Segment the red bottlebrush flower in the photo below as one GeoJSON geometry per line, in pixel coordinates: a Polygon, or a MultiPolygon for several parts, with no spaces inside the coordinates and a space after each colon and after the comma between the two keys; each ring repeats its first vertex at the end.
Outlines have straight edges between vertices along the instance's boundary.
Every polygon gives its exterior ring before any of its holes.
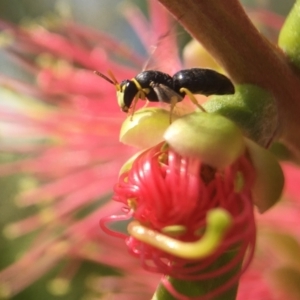
{"type": "MultiPolygon", "coordinates": [[[[87,260],[100,264],[106,264],[119,270],[126,276],[120,277],[113,276],[108,278],[101,275],[93,279],[92,289],[98,296],[113,293],[117,299],[148,299],[157,284],[157,278],[153,275],[144,280],[145,273],[139,269],[135,261],[124,253],[122,242],[111,238],[99,231],[98,222],[100,217],[117,212],[116,203],[105,204],[121,163],[132,151],[116,142],[119,127],[124,115],[120,113],[115,100],[115,90],[99,83],[99,79],[91,72],[96,69],[104,72],[109,69],[115,73],[118,79],[130,78],[140,71],[145,60],[135,52],[103,32],[97,32],[69,22],[62,23],[52,31],[40,27],[28,30],[0,21],[0,27],[13,37],[7,47],[8,53],[30,71],[36,79],[37,87],[0,76],[0,82],[20,94],[30,95],[40,100],[20,98],[15,106],[10,107],[12,94],[4,94],[9,101],[1,103],[1,120],[8,125],[1,133],[5,135],[5,142],[0,146],[3,152],[27,155],[25,159],[1,165],[0,170],[1,175],[22,172],[30,173],[38,178],[38,182],[27,177],[22,181],[28,190],[19,190],[18,203],[23,206],[37,206],[38,213],[6,226],[5,231],[10,239],[36,231],[36,237],[20,259],[0,272],[0,296],[10,297],[18,293],[67,258],[67,264],[50,284],[52,291],[62,294],[68,292],[70,282],[82,262],[87,260]],[[116,62],[110,56],[112,52],[138,68],[131,68],[116,62]],[[93,208],[93,213],[84,210],[93,208]]],[[[128,215],[136,217],[142,226],[149,225],[146,216],[152,220],[148,229],[183,242],[194,242],[204,237],[207,227],[206,214],[215,204],[232,209],[234,224],[244,224],[244,218],[252,216],[246,205],[251,199],[249,192],[240,199],[241,193],[235,195],[229,182],[240,168],[246,167],[253,171],[251,165],[243,158],[221,172],[215,172],[201,161],[185,157],[172,150],[158,146],[142,153],[130,171],[123,172],[120,178],[123,187],[118,200],[128,205],[124,192],[129,187],[124,178],[134,172],[134,178],[131,182],[133,190],[128,190],[129,194],[138,196],[137,182],[143,182],[140,189],[147,195],[157,193],[161,202],[155,201],[153,207],[150,201],[131,201],[130,208],[140,208],[135,211],[131,210],[128,215]],[[199,204],[197,194],[202,193],[209,197],[217,183],[223,188],[210,203],[207,198],[199,204]],[[143,177],[149,178],[149,184],[158,185],[165,194],[172,195],[173,202],[168,203],[166,198],[161,198],[160,191],[150,189],[143,177]],[[179,182],[183,183],[187,196],[194,201],[174,205],[175,200],[182,201],[182,192],[177,194],[179,182]],[[232,202],[218,203],[218,196],[229,194],[232,202]],[[241,200],[237,206],[231,205],[236,197],[241,200]],[[165,184],[166,175],[174,181],[165,184]],[[155,156],[155,151],[166,157],[155,156]],[[239,210],[246,213],[238,216],[239,210]],[[196,213],[192,218],[193,206],[196,213]],[[223,181],[224,174],[229,181],[223,181]],[[137,171],[142,166],[142,173],[137,171]]],[[[242,259],[242,255],[248,244],[239,248],[235,260],[216,270],[199,275],[202,269],[224,250],[242,237],[237,228],[231,227],[213,253],[202,259],[189,259],[195,266],[187,268],[185,259],[151,246],[133,237],[127,238],[131,250],[145,262],[145,268],[168,274],[181,273],[183,278],[199,279],[217,276],[242,259]],[[176,265],[168,266],[167,261],[173,261],[176,265]]],[[[133,7],[126,11],[127,17],[132,23],[150,54],[158,39],[171,31],[165,13],[155,1],[149,1],[151,22],[147,22],[133,7]]],[[[160,39],[158,55],[153,56],[155,66],[159,65],[163,71],[173,73],[181,68],[178,58],[175,37],[171,35],[166,39],[160,39]]],[[[237,280],[240,273],[214,292],[218,293],[237,280]]],[[[252,248],[250,234],[255,229],[251,226],[245,229],[247,241],[252,248]]],[[[251,182],[250,175],[246,185],[250,190],[251,182]]],[[[251,255],[246,258],[250,261],[251,255]]]]}
{"type": "MultiPolygon", "coordinates": [[[[163,244],[163,238],[156,237],[158,243],[154,245],[134,237],[134,225],[128,230],[133,236],[126,237],[126,242],[130,250],[134,255],[139,257],[144,268],[177,278],[194,280],[211,278],[223,274],[241,262],[247,249],[249,253],[244,266],[248,265],[252,258],[255,242],[255,226],[253,216],[251,189],[253,185],[255,172],[249,160],[246,155],[241,157],[233,164],[221,171],[217,170],[198,160],[181,156],[162,143],[145,151],[136,158],[130,170],[121,174],[118,183],[115,187],[115,194],[114,199],[126,205],[129,214],[154,235],[163,235],[167,239],[175,238],[173,243],[192,243],[203,238],[207,229],[212,225],[207,223],[207,214],[215,208],[223,209],[229,213],[232,218],[232,225],[224,237],[220,237],[219,245],[214,245],[212,249],[201,257],[200,251],[195,256],[199,255],[200,259],[194,258],[192,252],[186,253],[187,257],[179,257],[176,251],[168,253],[164,249],[159,249],[158,244],[163,244]],[[235,258],[226,265],[210,272],[200,273],[210,264],[225,252],[238,248],[235,258]]],[[[226,288],[235,283],[241,273],[239,273],[226,284],[226,288]]],[[[184,253],[183,247],[178,246],[180,252],[184,253]]],[[[214,290],[214,294],[223,291],[223,286],[220,291],[214,290]]]]}
{"type": "MultiPolygon", "coordinates": [[[[186,115],[174,121],[163,134],[166,141],[145,150],[124,166],[115,189],[114,200],[125,204],[126,215],[110,217],[102,220],[104,230],[125,239],[131,253],[140,258],[143,267],[149,271],[162,273],[178,280],[204,281],[221,277],[241,264],[244,259],[244,264],[240,271],[235,271],[220,285],[213,290],[195,299],[208,299],[225,291],[235,284],[242,273],[248,266],[253,256],[256,235],[253,211],[253,191],[260,198],[257,189],[258,168],[256,154],[262,151],[266,162],[268,160],[264,150],[258,150],[253,142],[244,141],[241,133],[231,121],[219,115],[200,112],[186,115]],[[128,225],[129,237],[114,233],[104,226],[107,221],[128,218],[135,219],[128,225]],[[225,254],[235,252],[230,260],[219,264],[216,268],[206,269],[225,254]],[[231,142],[224,145],[227,140],[231,142]]],[[[159,132],[164,124],[162,111],[145,109],[138,112],[137,125],[128,124],[125,120],[122,130],[127,142],[131,144],[138,143],[138,131],[147,132],[147,127],[159,132]],[[154,116],[159,115],[160,123],[154,116]],[[149,123],[148,118],[154,121],[149,123]]],[[[177,299],[189,299],[174,288],[168,280],[163,280],[166,289],[177,299]]],[[[281,178],[281,171],[275,159],[271,157],[272,163],[268,166],[281,178]]],[[[265,210],[269,200],[264,199],[262,203],[258,202],[259,210],[265,210]]],[[[145,146],[145,137],[140,141],[145,146]]],[[[265,184],[266,191],[270,188],[265,184]]]]}

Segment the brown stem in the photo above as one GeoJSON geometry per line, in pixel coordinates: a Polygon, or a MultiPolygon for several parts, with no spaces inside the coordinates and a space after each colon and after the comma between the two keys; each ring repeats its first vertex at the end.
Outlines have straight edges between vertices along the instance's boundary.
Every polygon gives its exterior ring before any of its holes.
{"type": "Polygon", "coordinates": [[[255,28],[247,16],[238,0],[184,0],[158,0],[172,13],[193,37],[201,42],[204,47],[209,51],[230,76],[233,81],[237,84],[246,83],[255,84],[270,91],[274,96],[278,104],[280,125],[279,126],[280,136],[300,159],[300,133],[300,111],[300,72],[291,66],[282,52],[277,46],[272,44],[263,37],[255,28]]]}

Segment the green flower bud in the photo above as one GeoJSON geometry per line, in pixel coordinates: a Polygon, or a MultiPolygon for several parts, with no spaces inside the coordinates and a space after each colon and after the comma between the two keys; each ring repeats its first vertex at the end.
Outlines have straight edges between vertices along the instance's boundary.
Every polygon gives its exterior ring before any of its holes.
{"type": "Polygon", "coordinates": [[[244,152],[245,146],[242,134],[238,127],[228,119],[220,115],[200,112],[186,115],[176,120],[169,126],[164,135],[164,138],[167,142],[175,151],[181,155],[191,157],[198,158],[204,163],[216,168],[223,168],[232,163],[244,152]]]}
{"type": "MultiPolygon", "coordinates": [[[[133,116],[128,116],[123,123],[121,128],[120,135],[120,140],[122,143],[142,149],[148,148],[157,144],[163,140],[163,135],[166,129],[170,124],[170,112],[160,108],[156,108],[151,107],[137,110],[133,116]]],[[[172,116],[173,121],[176,116],[172,116]]]]}

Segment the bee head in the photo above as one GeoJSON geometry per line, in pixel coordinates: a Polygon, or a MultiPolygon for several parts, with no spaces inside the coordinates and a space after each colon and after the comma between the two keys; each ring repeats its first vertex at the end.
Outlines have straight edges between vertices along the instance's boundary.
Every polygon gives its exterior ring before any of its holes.
{"type": "Polygon", "coordinates": [[[105,75],[97,71],[94,71],[94,73],[107,81],[115,86],[117,95],[117,101],[119,106],[123,112],[128,112],[129,109],[138,91],[138,89],[134,81],[132,80],[123,80],[120,84],[115,77],[112,72],[108,71],[110,78],[105,75]]]}
{"type": "Polygon", "coordinates": [[[132,103],[138,91],[138,89],[136,85],[133,80],[123,80],[120,84],[120,89],[121,90],[117,91],[117,96],[118,104],[120,107],[122,111],[127,112],[131,106],[132,103]]]}

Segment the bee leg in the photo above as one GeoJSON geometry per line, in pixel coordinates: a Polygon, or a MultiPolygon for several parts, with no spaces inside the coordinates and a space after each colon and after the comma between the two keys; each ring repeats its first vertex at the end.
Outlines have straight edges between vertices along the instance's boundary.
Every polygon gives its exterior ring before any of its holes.
{"type": "Polygon", "coordinates": [[[145,101],[145,105],[141,108],[144,108],[148,106],[149,102],[150,101],[146,99],[145,101]]]}
{"type": "Polygon", "coordinates": [[[143,88],[140,93],[140,98],[145,101],[145,106],[144,104],[143,108],[147,107],[147,106],[149,103],[148,99],[146,97],[147,94],[149,94],[150,90],[149,88],[143,88]]]}
{"type": "Polygon", "coordinates": [[[133,118],[133,117],[138,100],[140,99],[145,101],[146,99],[146,105],[145,103],[144,108],[148,103],[148,99],[147,101],[146,94],[150,93],[149,92],[149,89],[140,89],[135,96],[133,102],[131,112],[131,117],[130,119],[132,122],[133,118]]]}
{"type": "Polygon", "coordinates": [[[172,96],[170,100],[170,110],[169,121],[171,125],[172,122],[172,115],[175,107],[178,102],[178,97],[174,96],[172,96]]]}
{"type": "Polygon", "coordinates": [[[193,104],[194,104],[200,109],[204,112],[205,112],[207,111],[203,108],[204,107],[200,105],[191,91],[186,88],[181,88],[180,91],[181,93],[185,93],[187,96],[188,94],[188,96],[193,104]]]}
{"type": "Polygon", "coordinates": [[[135,96],[133,102],[130,114],[130,121],[134,120],[133,119],[133,117],[137,103],[140,97],[139,96],[140,93],[138,92],[135,96]]]}
{"type": "Polygon", "coordinates": [[[177,93],[169,87],[162,84],[151,82],[150,85],[153,89],[156,94],[159,101],[163,103],[167,103],[170,104],[170,124],[172,121],[172,115],[175,107],[177,103],[183,100],[182,96],[181,95],[177,93]]]}

